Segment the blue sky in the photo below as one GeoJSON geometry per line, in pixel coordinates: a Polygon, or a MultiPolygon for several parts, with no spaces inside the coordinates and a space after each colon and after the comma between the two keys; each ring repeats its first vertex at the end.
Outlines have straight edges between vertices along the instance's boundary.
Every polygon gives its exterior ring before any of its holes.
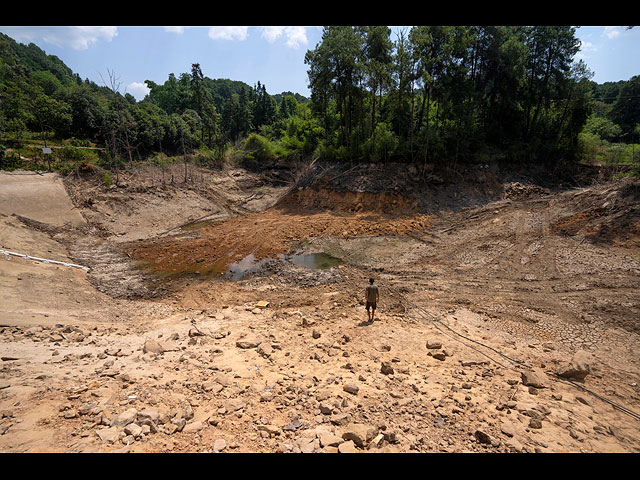
{"type": "MultiPolygon", "coordinates": [[[[305,53],[316,46],[320,40],[322,28],[309,26],[223,27],[104,26],[100,27],[26,26],[0,26],[0,31],[25,44],[33,42],[47,53],[58,57],[74,72],[99,84],[109,80],[108,71],[114,72],[120,84],[120,91],[130,93],[140,100],[145,94],[145,79],[164,84],[170,73],[177,75],[191,71],[192,63],[199,63],[204,75],[210,78],[225,78],[242,81],[253,87],[258,81],[264,84],[270,94],[292,91],[308,97],[307,67],[304,63],[305,53]]],[[[581,26],[576,32],[583,45],[577,57],[583,59],[594,74],[593,80],[599,83],[629,79],[635,75],[640,75],[640,28],[581,26]]]]}

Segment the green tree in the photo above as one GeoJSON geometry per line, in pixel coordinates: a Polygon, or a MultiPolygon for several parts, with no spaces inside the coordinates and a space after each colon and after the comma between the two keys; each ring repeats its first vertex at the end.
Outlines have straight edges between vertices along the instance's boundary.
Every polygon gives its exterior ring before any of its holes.
{"type": "Polygon", "coordinates": [[[391,85],[391,76],[393,44],[390,37],[391,33],[390,27],[382,26],[371,26],[367,27],[363,27],[364,38],[363,55],[366,60],[364,66],[365,72],[366,84],[370,92],[371,111],[370,116],[370,135],[375,136],[377,116],[378,112],[377,107],[382,102],[383,94],[388,91],[391,85]]]}
{"type": "Polygon", "coordinates": [[[38,93],[34,99],[30,103],[31,112],[46,145],[46,131],[50,129],[58,135],[62,137],[68,133],[71,122],[70,107],[65,103],[57,100],[42,93],[38,93]]]}
{"type": "Polygon", "coordinates": [[[278,109],[278,117],[281,119],[286,119],[296,114],[296,110],[298,105],[296,98],[292,95],[285,95],[282,99],[278,109]]]}
{"type": "Polygon", "coordinates": [[[253,100],[252,111],[252,124],[254,129],[258,129],[262,126],[271,124],[276,119],[277,113],[277,105],[274,99],[266,92],[266,86],[258,81],[256,86],[254,87],[252,95],[253,100]]]}
{"type": "MultiPolygon", "coordinates": [[[[640,75],[632,77],[628,82],[624,83],[620,89],[620,93],[614,103],[611,113],[612,120],[620,126],[624,135],[631,135],[640,123],[640,75]]],[[[629,138],[629,144],[633,140],[629,138]]]]}
{"type": "Polygon", "coordinates": [[[192,77],[191,84],[195,107],[201,119],[201,140],[205,143],[205,135],[207,140],[206,145],[211,146],[218,141],[218,133],[219,116],[216,110],[211,94],[204,84],[204,78],[199,64],[192,64],[192,77]]]}
{"type": "Polygon", "coordinates": [[[559,26],[535,26],[527,30],[526,42],[529,52],[526,68],[527,68],[528,85],[525,97],[526,125],[524,133],[525,141],[531,141],[535,135],[542,134],[541,138],[545,138],[545,127],[549,125],[544,113],[549,111],[553,99],[563,85],[570,70],[573,58],[579,49],[580,42],[575,35],[575,28],[559,26]]]}
{"type": "Polygon", "coordinates": [[[330,26],[323,29],[321,44],[312,52],[306,55],[305,62],[310,65],[310,81],[313,91],[312,100],[316,105],[316,109],[323,112],[325,119],[325,125],[330,129],[328,103],[334,102],[339,121],[338,146],[345,146],[350,151],[360,146],[352,144],[354,130],[358,127],[358,121],[362,113],[362,91],[360,87],[363,79],[363,33],[361,29],[348,26],[330,26]]]}
{"type": "Polygon", "coordinates": [[[87,84],[81,83],[71,85],[63,89],[60,93],[61,97],[70,107],[71,122],[69,129],[72,135],[81,138],[96,139],[100,132],[104,119],[105,101],[100,95],[87,84]]]}
{"type": "Polygon", "coordinates": [[[159,85],[154,82],[146,79],[145,82],[150,91],[148,95],[148,101],[157,105],[169,114],[182,112],[192,106],[190,78],[189,74],[183,73],[178,80],[174,73],[170,73],[168,78],[163,85],[159,85]]]}

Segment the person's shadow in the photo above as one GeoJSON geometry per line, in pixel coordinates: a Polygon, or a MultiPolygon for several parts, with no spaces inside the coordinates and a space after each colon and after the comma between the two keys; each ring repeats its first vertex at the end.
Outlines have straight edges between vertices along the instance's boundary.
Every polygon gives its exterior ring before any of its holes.
{"type": "Polygon", "coordinates": [[[370,320],[364,320],[357,324],[358,327],[361,327],[373,325],[374,321],[370,320]]]}

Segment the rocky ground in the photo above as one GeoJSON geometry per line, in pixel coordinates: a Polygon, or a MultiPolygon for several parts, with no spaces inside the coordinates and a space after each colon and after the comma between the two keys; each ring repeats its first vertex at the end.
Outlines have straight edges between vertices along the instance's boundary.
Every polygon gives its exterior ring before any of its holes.
{"type": "Polygon", "coordinates": [[[239,168],[215,172],[192,169],[189,181],[171,171],[138,171],[123,175],[121,185],[108,189],[95,179],[49,175],[1,174],[2,187],[12,185],[11,195],[0,197],[0,249],[86,265],[90,271],[0,254],[0,451],[7,452],[571,452],[640,452],[640,330],[639,184],[631,180],[596,182],[560,189],[482,169],[465,179],[474,188],[463,189],[438,171],[409,189],[399,174],[391,185],[374,182],[377,165],[357,171],[326,171],[300,190],[239,168]],[[342,260],[338,266],[317,271],[282,260],[277,254],[324,252],[342,260]],[[361,293],[371,275],[380,287],[381,299],[375,322],[367,321],[361,293]],[[237,280],[228,279],[221,267],[252,254],[258,266],[237,280]],[[43,203],[38,194],[46,183],[50,197],[43,203]]]}

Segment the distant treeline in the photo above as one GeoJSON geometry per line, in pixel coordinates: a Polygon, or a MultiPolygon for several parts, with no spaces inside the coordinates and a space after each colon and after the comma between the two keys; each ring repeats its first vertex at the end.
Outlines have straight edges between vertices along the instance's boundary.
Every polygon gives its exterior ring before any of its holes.
{"type": "Polygon", "coordinates": [[[194,153],[219,163],[231,150],[255,159],[319,158],[338,161],[397,161],[433,163],[474,161],[497,156],[513,162],[550,163],[581,158],[580,134],[590,122],[608,130],[612,140],[631,139],[639,121],[638,76],[626,82],[600,85],[590,81],[590,73],[582,62],[573,60],[580,46],[573,27],[525,26],[420,26],[394,33],[386,26],[332,26],[324,28],[321,41],[305,54],[311,99],[292,92],[270,95],[259,80],[253,87],[238,81],[204,78],[199,64],[194,63],[190,72],[170,76],[162,85],[146,80],[150,92],[141,102],[122,90],[117,72],[105,70],[101,85],[82,79],[55,56],[48,55],[34,44],[23,45],[0,33],[0,144],[18,145],[34,133],[52,134],[57,138],[103,146],[107,165],[116,166],[161,153],[186,156],[194,153]]]}

